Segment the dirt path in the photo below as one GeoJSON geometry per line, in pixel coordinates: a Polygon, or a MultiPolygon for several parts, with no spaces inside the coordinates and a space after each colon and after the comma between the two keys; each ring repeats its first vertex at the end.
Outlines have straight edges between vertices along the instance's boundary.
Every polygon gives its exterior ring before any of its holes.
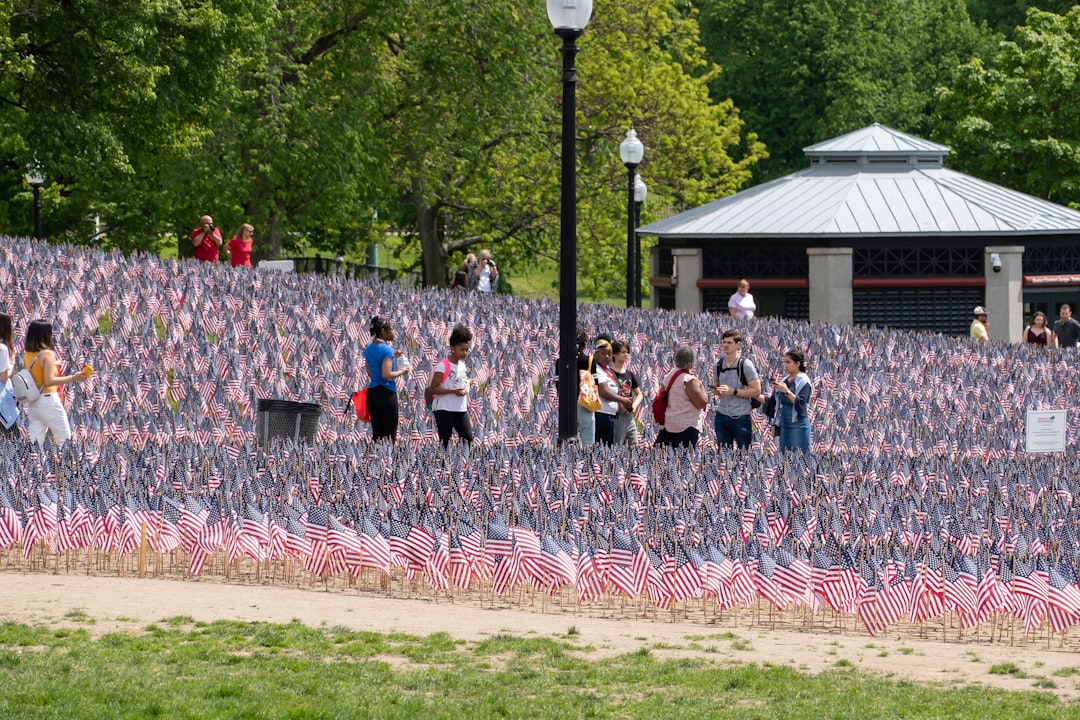
{"type": "Polygon", "coordinates": [[[35,625],[84,627],[96,635],[115,631],[136,632],[150,623],[174,616],[189,616],[202,622],[223,619],[285,623],[297,619],[311,626],[345,626],[356,630],[407,633],[423,636],[440,631],[471,642],[499,633],[559,638],[575,627],[574,644],[592,646],[597,656],[612,656],[650,647],[658,657],[699,656],[710,661],[774,663],[813,673],[850,663],[854,668],[892,678],[949,685],[983,684],[1008,690],[1031,690],[1052,680],[1056,688],[1043,688],[1066,701],[1080,700],[1080,673],[1080,658],[1074,641],[1061,646],[1059,637],[1024,643],[1019,635],[990,643],[984,630],[978,642],[973,634],[959,641],[955,630],[948,630],[949,642],[941,642],[941,625],[934,630],[938,639],[919,638],[917,627],[892,630],[887,638],[871,638],[859,627],[804,630],[769,626],[767,614],[744,611],[737,621],[730,613],[711,623],[699,610],[696,619],[674,622],[669,614],[653,619],[634,616],[625,609],[616,617],[597,609],[562,609],[556,606],[490,607],[474,600],[458,601],[389,597],[381,593],[197,581],[5,572],[0,573],[0,619],[35,625]],[[1022,674],[990,674],[992,664],[1013,663],[1022,674]]]}

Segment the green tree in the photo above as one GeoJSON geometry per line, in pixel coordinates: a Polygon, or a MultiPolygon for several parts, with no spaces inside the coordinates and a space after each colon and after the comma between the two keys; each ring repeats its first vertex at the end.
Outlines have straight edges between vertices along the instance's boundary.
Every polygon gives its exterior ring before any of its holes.
{"type": "Polygon", "coordinates": [[[240,18],[243,53],[238,59],[234,84],[219,98],[212,132],[195,152],[174,170],[195,190],[187,197],[187,216],[193,221],[200,213],[212,211],[231,229],[246,221],[255,226],[255,257],[276,257],[304,246],[344,250],[363,244],[370,222],[371,206],[391,185],[388,155],[372,142],[389,82],[383,77],[386,58],[396,41],[394,23],[381,3],[365,2],[339,4],[294,0],[263,3],[259,13],[240,18]]]}
{"type": "Polygon", "coordinates": [[[632,123],[647,150],[639,171],[649,187],[650,206],[677,212],[734,193],[750,181],[752,168],[769,155],[755,133],[746,130],[738,109],[730,99],[710,100],[709,83],[719,75],[721,69],[706,58],[695,11],[673,1],[644,4],[618,0],[598,6],[581,44],[579,128],[580,189],[583,234],[579,262],[582,289],[594,298],[623,294],[625,287],[626,170],[619,157],[618,147],[632,123]]]}
{"type": "Polygon", "coordinates": [[[214,105],[201,100],[219,94],[227,84],[233,50],[229,45],[231,17],[243,14],[244,0],[211,3],[194,0],[121,4],[92,0],[75,3],[39,0],[0,3],[0,185],[10,197],[20,188],[23,167],[36,160],[47,175],[49,227],[63,229],[76,241],[92,240],[93,216],[104,217],[109,224],[109,236],[127,247],[150,247],[165,227],[160,220],[161,190],[156,174],[190,152],[206,134],[214,105]]]}
{"type": "MultiPolygon", "coordinates": [[[[422,244],[425,277],[434,284],[446,280],[448,258],[479,245],[493,245],[502,259],[517,267],[558,258],[560,106],[561,59],[558,40],[534,2],[489,7],[490,16],[477,16],[474,4],[455,39],[427,33],[428,57],[457,57],[446,71],[428,70],[410,75],[423,99],[383,126],[394,133],[385,142],[398,148],[403,182],[400,195],[412,201],[410,222],[422,244]],[[469,49],[494,26],[509,33],[505,39],[487,42],[477,52],[469,49]],[[507,85],[517,90],[511,97],[504,94],[507,85]]],[[[679,209],[732,193],[750,179],[750,167],[766,153],[754,135],[745,133],[732,102],[710,102],[707,83],[719,70],[705,60],[694,15],[681,13],[673,1],[641,5],[619,0],[599,7],[579,44],[578,132],[579,272],[581,289],[597,299],[622,290],[625,282],[625,172],[618,155],[618,145],[633,122],[649,148],[641,171],[648,174],[651,195],[658,204],[679,209]]],[[[445,6],[435,14],[439,24],[447,23],[445,6]]]]}
{"type": "Polygon", "coordinates": [[[959,67],[951,84],[939,92],[943,118],[938,127],[938,138],[953,148],[956,167],[990,181],[1063,204],[1080,204],[1080,116],[1076,111],[1076,98],[1080,90],[1080,6],[1062,16],[1033,9],[1028,11],[1027,24],[1017,29],[1015,41],[1001,41],[996,53],[986,61],[975,60],[959,67]]]}
{"type": "MultiPolygon", "coordinates": [[[[371,0],[318,3],[308,0],[173,0],[117,8],[103,0],[43,1],[0,8],[0,106],[0,181],[20,196],[22,167],[36,154],[50,178],[50,226],[66,228],[71,240],[91,241],[90,216],[104,220],[108,242],[124,248],[155,248],[169,232],[189,255],[188,231],[207,212],[228,232],[243,220],[256,226],[257,256],[310,247],[348,251],[393,231],[420,261],[428,283],[445,283],[448,263],[467,250],[487,245],[513,266],[557,257],[560,57],[557,40],[535,0],[404,0],[391,6],[371,0]]],[[[579,117],[580,205],[583,286],[599,298],[623,282],[624,176],[617,145],[632,122],[650,147],[643,169],[657,204],[677,209],[727,194],[744,184],[765,149],[743,126],[731,101],[710,102],[706,86],[719,70],[704,59],[694,14],[671,0],[639,7],[620,0],[599,7],[582,43],[579,117]]]]}
{"type": "Polygon", "coordinates": [[[989,34],[974,27],[967,15],[964,0],[839,0],[827,4],[812,0],[704,0],[702,12],[702,31],[710,59],[724,68],[712,85],[713,97],[733,99],[746,120],[748,129],[755,132],[770,148],[770,159],[757,167],[756,180],[770,179],[806,167],[803,147],[877,121],[913,133],[927,133],[933,112],[933,89],[947,78],[952,68],[986,48],[989,34]]]}
{"type": "Polygon", "coordinates": [[[967,4],[970,17],[976,24],[984,24],[992,30],[1010,39],[1014,38],[1014,31],[1025,23],[1025,19],[1028,8],[1037,7],[1042,10],[1064,15],[1075,3],[1071,0],[1039,0],[1035,3],[1025,0],[968,0],[967,4]]]}

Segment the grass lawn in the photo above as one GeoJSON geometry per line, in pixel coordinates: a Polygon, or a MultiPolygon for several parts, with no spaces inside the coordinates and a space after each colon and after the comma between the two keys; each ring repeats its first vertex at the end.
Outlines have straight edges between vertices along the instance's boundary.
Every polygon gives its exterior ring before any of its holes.
{"type": "Polygon", "coordinates": [[[339,627],[315,630],[296,622],[286,625],[230,622],[198,623],[187,617],[176,617],[148,627],[140,634],[109,634],[95,639],[85,630],[56,630],[9,623],[0,625],[0,718],[422,718],[426,720],[445,718],[756,718],[813,718],[1062,718],[1077,712],[1047,693],[932,687],[865,676],[839,664],[836,670],[812,677],[781,666],[728,665],[728,646],[711,644],[717,660],[659,660],[649,648],[618,657],[600,658],[594,648],[577,646],[573,627],[558,638],[497,636],[479,643],[458,642],[441,633],[427,637],[357,632],[339,627]]]}
{"type": "MultiPolygon", "coordinates": [[[[521,274],[513,274],[510,279],[515,297],[532,299],[547,298],[555,301],[559,301],[559,291],[552,285],[558,280],[558,266],[552,263],[528,269],[521,274]]],[[[625,295],[609,296],[599,302],[615,307],[626,307],[625,295]]],[[[650,305],[648,292],[643,290],[642,304],[644,309],[648,309],[650,305]]],[[[579,291],[578,296],[579,303],[590,303],[595,302],[591,297],[587,297],[579,291]]]]}

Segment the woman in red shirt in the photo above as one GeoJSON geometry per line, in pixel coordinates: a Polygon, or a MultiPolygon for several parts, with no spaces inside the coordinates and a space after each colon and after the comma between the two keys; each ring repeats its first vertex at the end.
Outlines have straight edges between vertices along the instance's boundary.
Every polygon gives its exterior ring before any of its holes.
{"type": "Polygon", "coordinates": [[[252,240],[253,226],[249,224],[245,223],[239,227],[237,235],[231,239],[227,246],[226,251],[233,267],[242,266],[251,267],[250,259],[252,250],[252,240]]]}

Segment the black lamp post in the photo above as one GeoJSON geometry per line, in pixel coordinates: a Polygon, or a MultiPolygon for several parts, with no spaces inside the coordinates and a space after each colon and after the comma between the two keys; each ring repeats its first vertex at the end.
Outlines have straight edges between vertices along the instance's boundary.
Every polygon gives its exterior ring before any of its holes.
{"type": "Polygon", "coordinates": [[[641,208],[646,197],[647,191],[646,185],[638,174],[634,176],[634,223],[635,227],[634,240],[635,292],[635,307],[642,308],[641,282],[642,268],[640,235],[636,232],[640,224],[640,218],[641,208]]]}
{"type": "Polygon", "coordinates": [[[563,40],[562,109],[561,205],[560,228],[560,256],[559,381],[559,441],[564,442],[577,436],[576,332],[577,328],[576,251],[576,84],[577,80],[575,62],[577,51],[576,41],[583,33],[592,11],[592,0],[547,0],[547,13],[557,35],[563,40]]]}
{"type": "Polygon", "coordinates": [[[34,200],[34,238],[39,240],[42,239],[41,205],[41,189],[45,180],[44,174],[36,164],[28,167],[25,176],[26,181],[33,188],[34,200]]]}
{"type": "Polygon", "coordinates": [[[636,268],[635,245],[636,228],[635,215],[635,183],[636,169],[642,160],[644,152],[644,146],[637,138],[635,130],[631,128],[627,133],[626,137],[619,145],[620,156],[628,171],[627,224],[627,264],[626,287],[626,307],[634,307],[637,294],[634,289],[635,280],[639,277],[639,272],[636,268]]]}

